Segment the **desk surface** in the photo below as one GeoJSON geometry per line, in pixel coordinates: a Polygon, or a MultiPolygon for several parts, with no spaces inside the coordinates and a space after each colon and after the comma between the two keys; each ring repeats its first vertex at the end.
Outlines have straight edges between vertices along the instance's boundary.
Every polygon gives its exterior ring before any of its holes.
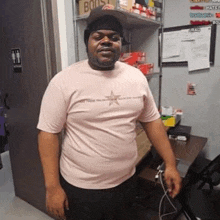
{"type": "Polygon", "coordinates": [[[170,140],[171,145],[177,158],[180,158],[185,160],[191,163],[192,164],[194,160],[195,160],[199,153],[205,146],[207,142],[208,139],[203,137],[198,136],[190,135],[190,137],[185,143],[184,141],[170,140]]]}
{"type": "MultiPolygon", "coordinates": [[[[198,136],[190,135],[190,137],[185,143],[184,141],[170,140],[172,148],[173,148],[174,152],[176,157],[184,160],[188,162],[188,166],[190,166],[194,161],[198,155],[200,151],[204,148],[206,144],[208,139],[203,137],[198,136]]],[[[147,167],[140,172],[139,176],[143,178],[154,182],[155,180],[154,178],[157,171],[147,167]]]]}

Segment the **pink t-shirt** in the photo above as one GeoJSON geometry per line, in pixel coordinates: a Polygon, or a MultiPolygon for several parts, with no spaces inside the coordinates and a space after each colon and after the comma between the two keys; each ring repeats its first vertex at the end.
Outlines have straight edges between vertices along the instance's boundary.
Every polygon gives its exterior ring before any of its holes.
{"type": "Polygon", "coordinates": [[[88,63],[88,59],[74,64],[57,74],[50,82],[43,97],[37,129],[52,133],[59,133],[64,127],[65,131],[60,162],[60,171],[64,178],[71,184],[80,188],[93,189],[102,189],[115,187],[129,178],[135,173],[135,164],[137,157],[136,134],[135,129],[137,120],[147,122],[155,120],[160,117],[146,79],[144,75],[137,69],[121,62],[116,62],[114,70],[110,71],[99,71],[91,69],[88,63]]]}

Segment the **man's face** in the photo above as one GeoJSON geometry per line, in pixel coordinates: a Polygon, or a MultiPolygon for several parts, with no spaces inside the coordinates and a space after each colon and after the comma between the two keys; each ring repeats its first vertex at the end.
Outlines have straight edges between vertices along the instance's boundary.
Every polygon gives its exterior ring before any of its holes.
{"type": "Polygon", "coordinates": [[[101,70],[110,70],[114,68],[114,66],[115,62],[119,59],[121,50],[121,39],[120,35],[116,32],[112,30],[98,30],[91,33],[88,40],[88,57],[90,66],[94,69],[101,70]]]}

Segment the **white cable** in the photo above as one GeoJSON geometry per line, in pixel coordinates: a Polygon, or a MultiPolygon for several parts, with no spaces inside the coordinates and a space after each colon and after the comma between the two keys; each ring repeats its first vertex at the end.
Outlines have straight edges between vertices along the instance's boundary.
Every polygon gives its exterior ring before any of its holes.
{"type": "Polygon", "coordinates": [[[162,197],[159,204],[159,219],[162,220],[161,212],[162,204],[163,200],[167,193],[167,191],[162,197]]]}
{"type": "MultiPolygon", "coordinates": [[[[169,190],[165,190],[165,189],[162,178],[162,172],[159,173],[160,181],[164,192],[167,196],[167,191],[169,190]]],[[[167,197],[167,198],[170,203],[175,210],[176,210],[176,208],[173,204],[168,196],[167,197]]]]}
{"type": "Polygon", "coordinates": [[[174,206],[167,194],[168,190],[165,190],[165,189],[162,178],[162,172],[159,173],[160,180],[164,193],[163,197],[161,199],[159,207],[159,216],[160,220],[162,220],[163,217],[168,215],[176,213],[177,211],[176,207],[174,206]],[[163,200],[166,196],[168,200],[170,204],[171,204],[175,211],[165,214],[161,215],[161,208],[163,200]]]}
{"type": "Polygon", "coordinates": [[[177,210],[173,203],[171,201],[168,195],[167,194],[168,190],[165,190],[165,189],[162,178],[162,171],[160,171],[159,174],[160,181],[164,192],[164,194],[161,199],[160,201],[159,208],[159,219],[162,220],[162,218],[168,215],[169,215],[173,214],[177,212],[177,210]],[[161,215],[161,211],[162,203],[165,197],[167,197],[168,200],[170,204],[171,204],[175,211],[161,215]]]}
{"type": "Polygon", "coordinates": [[[159,210],[160,214],[159,212],[159,219],[162,220],[163,217],[173,214],[177,212],[176,208],[175,207],[175,211],[161,215],[160,213],[161,213],[162,200],[163,200],[166,195],[167,198],[167,194],[164,194],[161,200],[159,210]]]}

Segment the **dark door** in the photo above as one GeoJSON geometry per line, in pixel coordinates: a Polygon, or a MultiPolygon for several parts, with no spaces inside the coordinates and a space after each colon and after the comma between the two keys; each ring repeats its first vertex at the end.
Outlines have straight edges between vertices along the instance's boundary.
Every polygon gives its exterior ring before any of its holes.
{"type": "Polygon", "coordinates": [[[8,129],[10,133],[9,140],[9,150],[16,196],[17,196],[31,204],[40,210],[45,211],[45,196],[43,176],[37,148],[37,134],[38,132],[36,128],[41,100],[43,94],[48,83],[50,76],[56,73],[56,61],[54,47],[51,1],[30,0],[32,1],[22,0],[17,1],[11,0],[0,0],[1,16],[1,23],[3,32],[1,36],[0,46],[1,52],[0,58],[2,62],[0,64],[0,89],[3,94],[8,94],[8,105],[10,108],[7,112],[8,129]],[[17,48],[20,52],[19,59],[20,65],[13,62],[14,57],[13,50],[17,52],[17,48]],[[49,38],[45,39],[45,30],[49,34],[49,38]],[[45,52],[47,44],[49,44],[50,51],[45,52]],[[44,22],[46,22],[47,30],[44,29],[44,22]],[[41,5],[44,1],[46,8],[41,5]],[[44,17],[46,12],[47,19],[44,17]]]}

